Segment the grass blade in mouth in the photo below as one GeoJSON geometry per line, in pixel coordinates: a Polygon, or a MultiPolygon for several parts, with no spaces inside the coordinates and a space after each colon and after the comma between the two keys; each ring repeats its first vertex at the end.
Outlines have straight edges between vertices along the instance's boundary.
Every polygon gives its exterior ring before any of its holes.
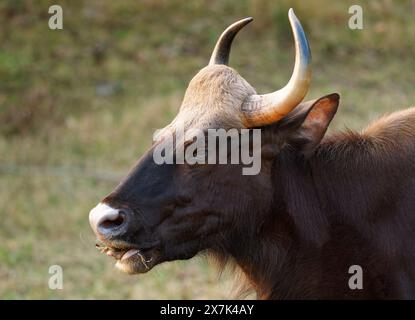
{"type": "Polygon", "coordinates": [[[149,260],[145,260],[145,256],[143,255],[139,252],[138,251],[139,258],[140,256],[141,261],[146,268],[147,269],[149,270],[149,268],[147,264],[148,262],[149,264],[152,260],[153,258],[152,256],[149,260]]]}

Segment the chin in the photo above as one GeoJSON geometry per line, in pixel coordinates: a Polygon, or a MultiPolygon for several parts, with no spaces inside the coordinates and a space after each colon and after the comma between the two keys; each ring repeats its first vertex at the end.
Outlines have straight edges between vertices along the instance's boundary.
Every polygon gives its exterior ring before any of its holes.
{"type": "Polygon", "coordinates": [[[160,260],[158,254],[156,253],[149,254],[147,251],[147,253],[138,251],[137,253],[129,257],[122,259],[116,260],[115,267],[119,270],[128,274],[140,274],[145,273],[149,271],[158,264],[160,260]]]}
{"type": "Polygon", "coordinates": [[[115,265],[117,269],[129,274],[134,274],[145,273],[151,270],[155,266],[161,262],[161,257],[160,250],[156,248],[140,249],[133,245],[127,244],[123,242],[119,243],[115,242],[117,243],[112,243],[103,245],[97,244],[97,248],[103,253],[115,259],[116,261],[115,265]]]}

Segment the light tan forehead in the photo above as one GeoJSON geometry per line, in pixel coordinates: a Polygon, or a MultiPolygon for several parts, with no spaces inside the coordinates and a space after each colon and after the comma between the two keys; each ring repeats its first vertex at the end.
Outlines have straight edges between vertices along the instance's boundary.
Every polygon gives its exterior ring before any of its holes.
{"type": "Polygon", "coordinates": [[[212,65],[204,68],[197,73],[195,77],[191,80],[187,89],[180,109],[178,114],[171,125],[180,125],[189,128],[205,129],[210,128],[242,128],[242,123],[241,106],[244,100],[250,95],[255,94],[255,90],[233,69],[224,65],[212,65]]]}
{"type": "Polygon", "coordinates": [[[233,128],[244,128],[241,110],[242,104],[247,97],[256,93],[253,87],[233,69],[224,65],[212,65],[204,68],[199,71],[190,82],[184,96],[179,112],[171,123],[155,135],[155,141],[162,140],[164,136],[183,131],[188,132],[195,130],[215,129],[222,128],[227,130],[233,128]]]}

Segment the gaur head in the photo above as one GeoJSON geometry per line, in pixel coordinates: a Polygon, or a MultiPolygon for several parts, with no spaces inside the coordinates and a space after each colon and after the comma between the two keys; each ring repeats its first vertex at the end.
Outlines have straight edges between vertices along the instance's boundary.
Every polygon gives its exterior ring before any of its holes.
{"type": "MultiPolygon", "coordinates": [[[[255,241],[255,235],[270,215],[278,177],[278,170],[274,165],[283,150],[289,148],[306,157],[310,156],[322,138],[332,118],[336,112],[339,98],[337,94],[328,95],[312,101],[302,102],[309,88],[311,77],[311,55],[305,32],[291,8],[289,18],[295,41],[295,66],[290,80],[282,89],[266,94],[257,94],[254,88],[232,68],[227,65],[232,42],[238,31],[250,22],[252,18],[243,19],[229,26],[222,34],[217,42],[208,65],[199,71],[189,84],[179,112],[173,121],[157,134],[151,147],[140,159],[123,181],[91,211],[89,217],[91,226],[101,244],[103,251],[117,260],[116,266],[127,273],[144,273],[161,262],[191,258],[201,251],[223,248],[237,239],[245,241],[255,241]],[[236,147],[238,152],[245,148],[259,157],[260,169],[252,174],[243,174],[243,168],[247,166],[240,161],[221,163],[178,161],[175,151],[180,150],[193,154],[195,137],[186,133],[197,132],[207,141],[210,135],[209,129],[235,130],[242,142],[243,129],[260,129],[260,141],[256,140],[253,132],[244,133],[247,143],[236,147]],[[167,141],[174,141],[174,148],[164,150],[163,157],[172,152],[173,163],[161,163],[155,160],[155,154],[160,155],[160,146],[167,141]]],[[[231,158],[232,146],[224,157],[231,158]]],[[[228,138],[225,144],[231,145],[228,138]]]]}

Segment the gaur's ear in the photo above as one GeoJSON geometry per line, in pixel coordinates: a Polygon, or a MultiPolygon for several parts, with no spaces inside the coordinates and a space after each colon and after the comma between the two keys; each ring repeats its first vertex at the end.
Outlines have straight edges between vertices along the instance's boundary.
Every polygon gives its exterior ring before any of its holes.
{"type": "Polygon", "coordinates": [[[286,142],[300,152],[307,156],[313,152],[322,139],[327,129],[337,110],[340,97],[336,92],[322,97],[318,99],[302,103],[298,106],[283,119],[279,127],[286,132],[286,142]]]}

